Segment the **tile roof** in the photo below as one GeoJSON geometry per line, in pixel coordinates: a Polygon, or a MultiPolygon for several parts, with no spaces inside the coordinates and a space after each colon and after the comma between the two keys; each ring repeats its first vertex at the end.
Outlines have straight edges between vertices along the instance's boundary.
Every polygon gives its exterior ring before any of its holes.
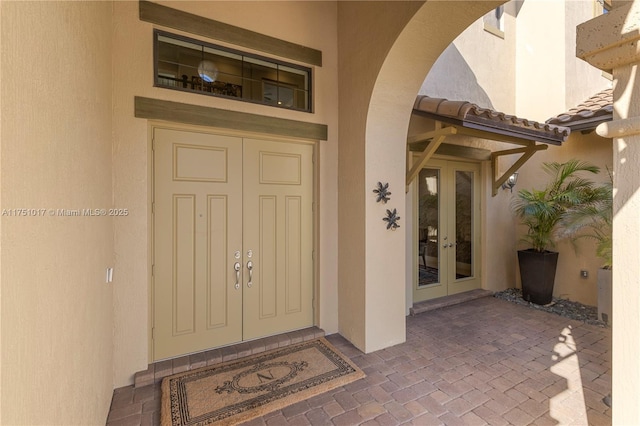
{"type": "Polygon", "coordinates": [[[546,123],[570,127],[573,130],[592,130],[599,124],[613,119],[613,89],[609,88],[599,92],[573,108],[548,120],[546,123]]]}
{"type": "Polygon", "coordinates": [[[464,127],[530,140],[559,145],[566,140],[571,130],[563,126],[529,120],[482,107],[467,101],[451,101],[446,99],[436,98],[421,95],[417,97],[414,106],[414,111],[425,113],[437,119],[464,127]]]}

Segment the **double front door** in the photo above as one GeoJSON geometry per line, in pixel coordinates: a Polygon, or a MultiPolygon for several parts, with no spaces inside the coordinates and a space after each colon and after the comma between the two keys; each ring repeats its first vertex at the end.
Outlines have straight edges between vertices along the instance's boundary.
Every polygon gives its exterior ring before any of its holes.
{"type": "Polygon", "coordinates": [[[259,140],[161,128],[153,128],[154,183],[153,196],[154,249],[153,258],[153,359],[158,360],[306,327],[313,325],[312,298],[313,284],[313,220],[312,215],[313,181],[313,145],[259,140]]]}
{"type": "Polygon", "coordinates": [[[440,160],[431,160],[421,171],[417,180],[417,212],[416,271],[413,289],[413,301],[417,302],[480,288],[479,243],[480,168],[479,164],[440,160]]]}

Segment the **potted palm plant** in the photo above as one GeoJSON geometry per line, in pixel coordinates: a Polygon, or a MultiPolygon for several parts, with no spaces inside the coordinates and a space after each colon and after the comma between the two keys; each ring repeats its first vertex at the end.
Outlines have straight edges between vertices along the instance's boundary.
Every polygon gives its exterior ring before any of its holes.
{"type": "Polygon", "coordinates": [[[520,190],[511,205],[516,215],[527,228],[527,233],[522,239],[533,247],[518,252],[523,298],[528,301],[540,305],[551,303],[559,252],[551,251],[555,246],[557,236],[555,231],[568,209],[587,203],[594,197],[594,182],[581,176],[584,172],[598,174],[600,168],[587,162],[573,159],[564,163],[552,162],[543,164],[543,170],[551,178],[542,190],[520,190]]]}
{"type": "Polygon", "coordinates": [[[586,238],[595,240],[596,246],[596,254],[602,262],[597,274],[598,294],[598,318],[606,323],[610,323],[611,308],[612,258],[612,233],[613,205],[612,176],[609,172],[609,181],[594,189],[590,202],[574,206],[568,209],[561,221],[559,234],[560,238],[569,237],[575,243],[578,239],[586,238]]]}

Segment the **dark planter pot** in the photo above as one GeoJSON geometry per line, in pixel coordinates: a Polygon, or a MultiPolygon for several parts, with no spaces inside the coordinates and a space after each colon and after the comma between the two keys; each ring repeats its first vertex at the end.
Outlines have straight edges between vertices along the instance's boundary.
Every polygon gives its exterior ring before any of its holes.
{"type": "Polygon", "coordinates": [[[540,305],[544,305],[548,304],[552,301],[552,297],[556,271],[558,257],[558,253],[548,251],[542,252],[538,252],[532,249],[526,250],[518,250],[518,256],[523,296],[524,300],[540,305]]]}

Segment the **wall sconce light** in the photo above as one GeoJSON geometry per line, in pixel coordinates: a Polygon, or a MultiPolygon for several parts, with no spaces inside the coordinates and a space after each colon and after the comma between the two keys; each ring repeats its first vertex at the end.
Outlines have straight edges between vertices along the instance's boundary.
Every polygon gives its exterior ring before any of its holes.
{"type": "Polygon", "coordinates": [[[518,172],[514,172],[502,185],[502,189],[509,189],[512,194],[513,187],[516,185],[518,176],[518,172]]]}

